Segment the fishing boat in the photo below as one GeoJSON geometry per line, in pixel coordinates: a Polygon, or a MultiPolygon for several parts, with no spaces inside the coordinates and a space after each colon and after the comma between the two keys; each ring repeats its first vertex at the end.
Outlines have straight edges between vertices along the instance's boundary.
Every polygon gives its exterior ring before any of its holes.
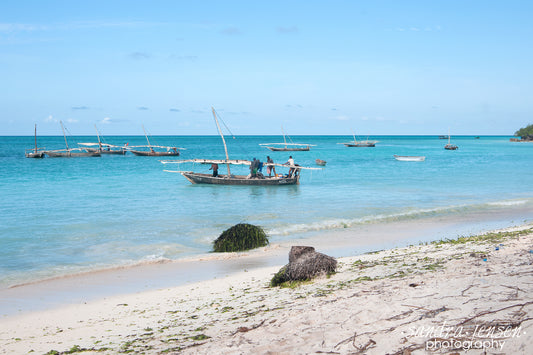
{"type": "Polygon", "coordinates": [[[44,148],[38,148],[37,144],[36,133],[36,123],[35,125],[35,131],[34,135],[35,143],[35,147],[32,149],[26,149],[25,153],[25,157],[28,158],[44,158],[45,154],[44,153],[44,148]]]}
{"type": "Polygon", "coordinates": [[[152,145],[150,142],[144,126],[143,125],[143,129],[148,145],[132,146],[128,147],[128,150],[132,152],[135,156],[155,156],[159,157],[166,156],[179,156],[180,154],[179,150],[184,148],[180,148],[168,146],[162,146],[152,145]]]}
{"type": "Polygon", "coordinates": [[[254,162],[247,160],[230,160],[228,154],[227,145],[218,120],[218,116],[212,107],[212,113],[224,147],[226,159],[195,159],[176,161],[178,160],[161,161],[163,164],[188,163],[211,164],[212,168],[215,164],[218,170],[218,164],[227,166],[227,175],[219,175],[217,169],[215,174],[200,173],[191,171],[182,171],[164,170],[168,172],[179,173],[189,181],[194,184],[231,185],[256,186],[271,186],[294,185],[299,184],[300,172],[303,169],[320,169],[304,167],[295,164],[293,165],[270,163],[264,163],[263,166],[277,166],[289,168],[289,173],[284,175],[277,174],[271,177],[258,174],[254,178],[250,175],[235,175],[231,173],[230,165],[239,165],[250,166],[254,162]]]}
{"type": "Polygon", "coordinates": [[[69,148],[68,143],[65,132],[65,129],[61,120],[60,122],[64,137],[66,148],[57,150],[47,150],[43,152],[49,157],[99,157],[102,155],[98,152],[91,152],[84,148],[69,148]]]}
{"type": "Polygon", "coordinates": [[[394,155],[394,158],[399,161],[407,161],[420,162],[425,160],[425,156],[406,156],[394,155]]]}
{"type": "Polygon", "coordinates": [[[353,139],[355,139],[351,142],[341,143],[338,144],[342,144],[346,146],[347,147],[375,147],[376,143],[378,143],[378,141],[369,140],[365,140],[359,141],[356,139],[355,133],[353,133],[353,139]]]}
{"type": "Polygon", "coordinates": [[[286,136],[284,132],[282,126],[282,131],[284,142],[282,143],[262,143],[259,145],[263,146],[272,151],[309,151],[311,146],[314,146],[310,144],[294,143],[290,137],[291,136],[286,136]],[[290,141],[288,144],[286,137],[288,137],[290,141]]]}
{"type": "Polygon", "coordinates": [[[448,133],[448,142],[444,147],[444,149],[449,150],[457,150],[458,148],[458,146],[450,143],[450,139],[451,137],[448,133]]]}
{"type": "Polygon", "coordinates": [[[325,160],[317,159],[316,158],[315,163],[320,166],[325,166],[327,162],[325,160]]]}
{"type": "Polygon", "coordinates": [[[97,134],[98,142],[82,143],[77,144],[90,152],[98,152],[101,154],[125,155],[127,150],[125,146],[119,146],[111,144],[102,143],[100,134],[95,124],[95,129],[97,134]]]}

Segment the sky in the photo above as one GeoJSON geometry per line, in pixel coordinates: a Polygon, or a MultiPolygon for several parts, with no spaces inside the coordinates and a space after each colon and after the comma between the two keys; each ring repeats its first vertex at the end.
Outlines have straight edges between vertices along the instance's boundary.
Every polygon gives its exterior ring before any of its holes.
{"type": "Polygon", "coordinates": [[[533,1],[502,0],[362,1],[335,0],[201,1],[128,0],[54,1],[1,0],[0,5],[0,136],[32,134],[36,123],[39,135],[62,135],[60,120],[72,135],[95,135],[95,125],[103,135],[143,135],[143,125],[151,135],[207,135],[218,134],[210,111],[212,106],[235,135],[300,135],[422,135],[426,134],[479,135],[509,135],[533,122],[533,1]]]}

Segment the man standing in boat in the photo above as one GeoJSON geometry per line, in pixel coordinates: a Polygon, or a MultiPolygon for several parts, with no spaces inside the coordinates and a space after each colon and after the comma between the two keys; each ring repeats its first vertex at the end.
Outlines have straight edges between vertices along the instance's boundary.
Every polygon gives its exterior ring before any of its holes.
{"type": "Polygon", "coordinates": [[[294,160],[292,156],[290,156],[288,160],[284,165],[288,165],[290,166],[289,173],[288,172],[289,177],[292,177],[293,173],[295,170],[295,164],[294,160]]]}
{"type": "Polygon", "coordinates": [[[212,176],[215,177],[219,176],[218,175],[218,164],[216,163],[212,163],[210,169],[208,170],[213,170],[212,176]]]}
{"type": "Polygon", "coordinates": [[[267,172],[269,177],[271,177],[271,174],[273,170],[275,177],[276,175],[275,166],[268,164],[272,164],[274,163],[272,158],[269,156],[267,156],[267,172]]]}

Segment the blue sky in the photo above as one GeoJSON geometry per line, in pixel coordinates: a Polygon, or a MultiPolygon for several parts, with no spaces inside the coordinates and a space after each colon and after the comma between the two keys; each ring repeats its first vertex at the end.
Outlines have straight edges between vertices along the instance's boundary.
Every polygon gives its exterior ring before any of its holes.
{"type": "Polygon", "coordinates": [[[0,5],[0,135],[32,135],[35,122],[41,135],[61,135],[60,119],[73,135],[94,134],[94,124],[105,135],[143,134],[142,125],[152,134],[192,135],[218,134],[209,109],[213,106],[235,134],[281,134],[281,126],[288,135],[313,134],[368,135],[389,134],[447,134],[497,134],[510,135],[533,121],[533,1],[455,1],[451,0],[419,1],[176,1],[23,1],[3,0],[0,5]]]}

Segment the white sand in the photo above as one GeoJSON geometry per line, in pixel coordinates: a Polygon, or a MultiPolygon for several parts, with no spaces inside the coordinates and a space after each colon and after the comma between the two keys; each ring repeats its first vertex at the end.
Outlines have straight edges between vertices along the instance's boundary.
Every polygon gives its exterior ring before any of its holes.
{"type": "Polygon", "coordinates": [[[488,354],[530,354],[533,341],[533,227],[524,226],[528,233],[500,242],[488,242],[416,246],[339,259],[339,272],[329,278],[321,278],[294,288],[267,287],[271,278],[281,265],[251,271],[213,280],[172,288],[113,297],[54,309],[3,318],[0,322],[0,354],[46,353],[52,350],[63,352],[77,349],[93,349],[83,353],[114,354],[124,351],[153,354],[178,352],[208,354],[306,354],[310,353],[423,354],[441,344],[443,353],[463,352],[468,347],[484,346],[488,354]]]}

